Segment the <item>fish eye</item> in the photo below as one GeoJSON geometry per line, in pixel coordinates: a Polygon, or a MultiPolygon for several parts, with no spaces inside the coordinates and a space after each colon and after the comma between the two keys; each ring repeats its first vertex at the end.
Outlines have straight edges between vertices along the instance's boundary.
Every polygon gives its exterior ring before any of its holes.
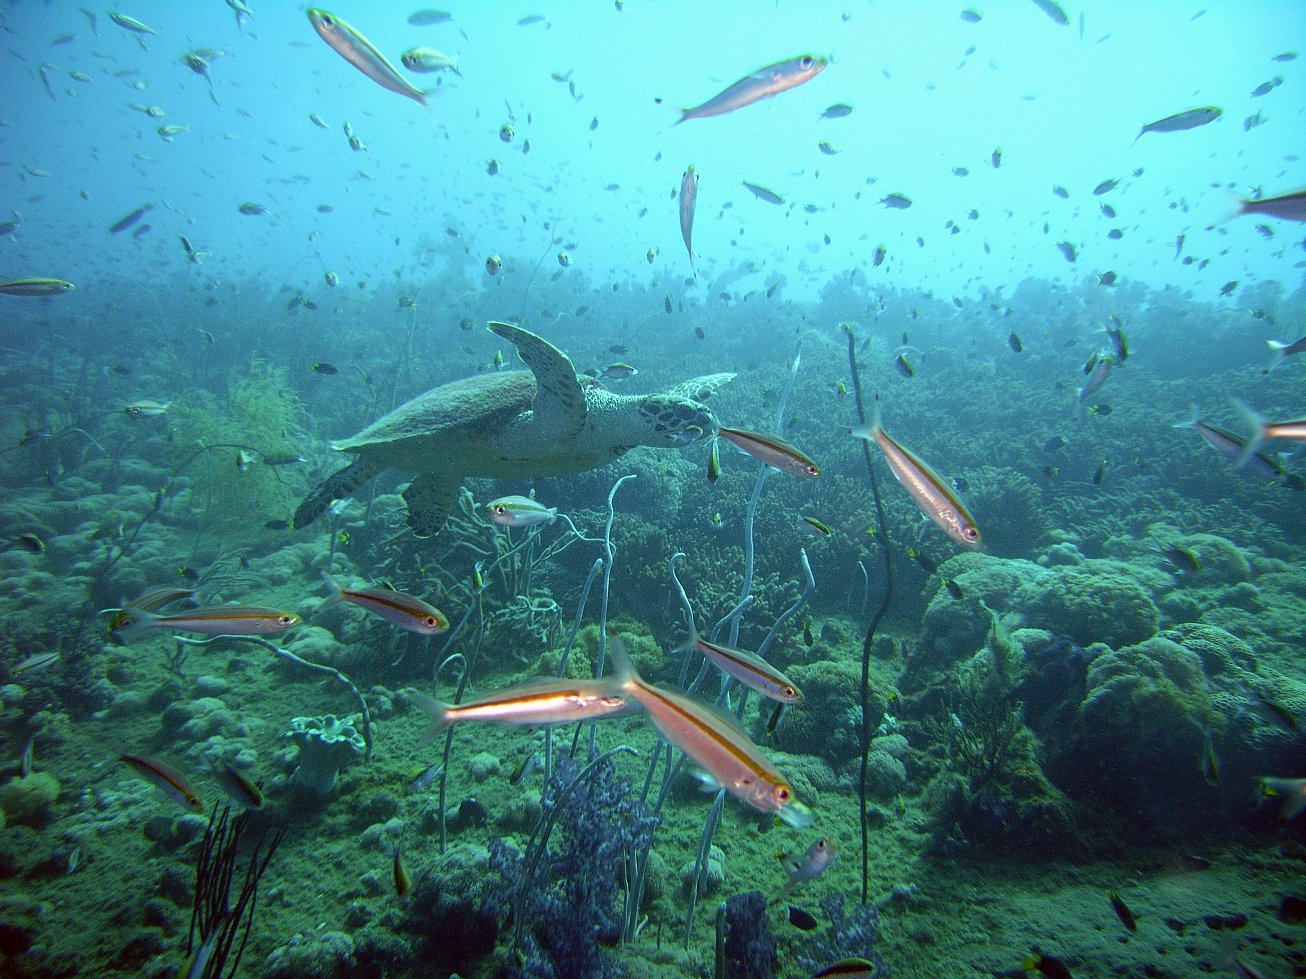
{"type": "Polygon", "coordinates": [[[974,541],[978,539],[979,535],[978,529],[972,526],[967,526],[963,531],[963,535],[967,541],[974,541]]]}
{"type": "Polygon", "coordinates": [[[791,698],[796,696],[796,690],[791,686],[785,686],[782,691],[785,696],[791,698]]]}
{"type": "Polygon", "coordinates": [[[334,27],[335,23],[334,18],[328,14],[321,17],[321,22],[324,27],[330,28],[334,27]]]}
{"type": "Polygon", "coordinates": [[[284,626],[288,626],[294,623],[294,617],[290,615],[282,615],[278,617],[278,623],[284,626]]]}
{"type": "Polygon", "coordinates": [[[425,625],[432,628],[436,627],[439,624],[436,618],[432,616],[427,616],[424,620],[425,625]]]}
{"type": "Polygon", "coordinates": [[[775,795],[778,801],[782,802],[786,802],[790,799],[791,793],[789,789],[783,785],[777,788],[775,795]]]}
{"type": "Polygon", "coordinates": [[[805,56],[800,59],[799,65],[801,69],[806,70],[811,68],[813,64],[813,60],[811,56],[805,56]]]}
{"type": "Polygon", "coordinates": [[[818,467],[814,465],[810,464],[805,467],[805,472],[810,476],[818,476],[820,471],[818,467]]]}
{"type": "Polygon", "coordinates": [[[501,505],[494,508],[496,514],[502,515],[507,512],[504,506],[501,505]]]}

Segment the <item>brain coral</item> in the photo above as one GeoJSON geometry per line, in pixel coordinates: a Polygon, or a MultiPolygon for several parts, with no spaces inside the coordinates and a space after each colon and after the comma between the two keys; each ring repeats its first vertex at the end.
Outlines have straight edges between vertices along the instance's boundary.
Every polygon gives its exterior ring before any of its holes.
{"type": "Polygon", "coordinates": [[[1083,647],[1097,641],[1119,649],[1155,636],[1159,622],[1158,609],[1143,587],[1130,575],[1128,565],[1116,561],[1095,559],[1073,566],[1058,566],[1046,569],[1044,574],[1027,582],[1016,596],[1014,607],[1024,614],[1026,626],[1046,629],[1055,634],[1068,636],[1083,647]]]}

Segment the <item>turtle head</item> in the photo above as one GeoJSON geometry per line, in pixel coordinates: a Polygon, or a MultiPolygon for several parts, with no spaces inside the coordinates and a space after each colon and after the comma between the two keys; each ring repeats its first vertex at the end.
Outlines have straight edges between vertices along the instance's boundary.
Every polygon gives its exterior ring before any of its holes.
{"type": "Polygon", "coordinates": [[[717,424],[711,410],[698,401],[671,394],[655,394],[642,397],[639,411],[642,430],[640,444],[658,447],[674,447],[687,444],[711,436],[716,430],[717,424]]]}

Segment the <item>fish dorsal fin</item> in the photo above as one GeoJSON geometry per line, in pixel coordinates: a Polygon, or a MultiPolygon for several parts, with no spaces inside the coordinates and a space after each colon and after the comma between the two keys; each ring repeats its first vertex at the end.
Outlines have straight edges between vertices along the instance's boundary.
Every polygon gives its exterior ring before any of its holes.
{"type": "Polygon", "coordinates": [[[550,439],[568,439],[580,434],[587,417],[586,397],[571,360],[565,353],[535,334],[516,326],[499,322],[490,322],[487,327],[497,335],[513,343],[523,361],[532,372],[536,382],[536,392],[532,404],[533,414],[532,425],[538,437],[550,439]]]}
{"type": "Polygon", "coordinates": [[[695,401],[704,401],[721,387],[728,383],[736,377],[736,373],[720,373],[696,377],[679,383],[666,390],[665,395],[684,398],[695,401]]]}

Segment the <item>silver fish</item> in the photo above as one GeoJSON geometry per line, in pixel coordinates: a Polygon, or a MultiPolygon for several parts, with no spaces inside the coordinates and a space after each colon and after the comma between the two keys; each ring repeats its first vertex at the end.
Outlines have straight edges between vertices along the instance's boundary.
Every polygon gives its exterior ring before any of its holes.
{"type": "Polygon", "coordinates": [[[694,270],[694,253],[692,245],[692,238],[699,178],[696,168],[691,164],[684,173],[680,189],[679,212],[680,227],[691,265],[691,270],[694,270]]]}
{"type": "Polygon", "coordinates": [[[1135,142],[1143,135],[1149,132],[1175,132],[1199,127],[1215,121],[1222,115],[1222,109],[1215,107],[1208,106],[1186,110],[1145,125],[1140,130],[1135,142]]]}
{"type": "Polygon", "coordinates": [[[418,89],[405,80],[388,60],[358,31],[334,15],[319,8],[308,8],[307,15],[315,30],[329,46],[365,75],[384,88],[414,100],[423,105],[427,105],[427,93],[418,89]]]}
{"type": "Polygon", "coordinates": [[[681,109],[682,114],[675,126],[687,120],[723,115],[800,85],[819,74],[828,64],[827,59],[808,53],[760,69],[741,79],[704,103],[691,108],[681,109]]]}

